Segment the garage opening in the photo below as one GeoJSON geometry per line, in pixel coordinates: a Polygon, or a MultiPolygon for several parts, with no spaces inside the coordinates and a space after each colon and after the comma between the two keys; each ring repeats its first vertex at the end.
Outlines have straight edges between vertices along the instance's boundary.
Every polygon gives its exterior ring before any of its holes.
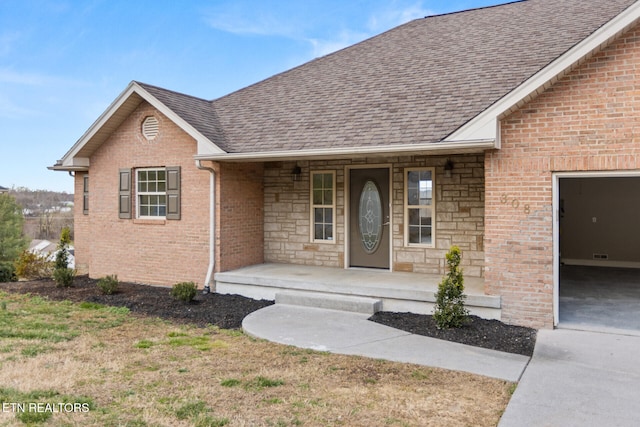
{"type": "Polygon", "coordinates": [[[620,329],[640,332],[640,176],[580,176],[576,177],[558,177],[557,217],[558,261],[557,275],[558,289],[558,327],[597,330],[620,329]]]}

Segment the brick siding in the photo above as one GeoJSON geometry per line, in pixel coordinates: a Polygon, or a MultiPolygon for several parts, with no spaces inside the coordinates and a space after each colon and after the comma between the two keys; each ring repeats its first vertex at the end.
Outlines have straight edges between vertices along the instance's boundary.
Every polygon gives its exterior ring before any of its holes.
{"type": "Polygon", "coordinates": [[[259,163],[242,164],[238,163],[222,163],[217,165],[217,210],[216,221],[219,225],[216,231],[217,236],[216,251],[216,271],[227,271],[250,265],[264,263],[263,247],[264,237],[263,204],[263,165],[259,163]]]}
{"type": "Polygon", "coordinates": [[[636,28],[561,79],[539,96],[502,120],[501,125],[502,149],[485,155],[486,189],[485,285],[487,294],[502,295],[502,319],[509,323],[548,328],[553,327],[553,226],[552,173],[566,171],[604,171],[640,169],[640,80],[640,30],[636,28]]]}
{"type": "Polygon", "coordinates": [[[117,274],[120,280],[163,285],[171,285],[180,281],[193,281],[202,287],[208,267],[209,217],[209,172],[197,170],[193,159],[196,149],[196,142],[176,125],[144,101],[90,158],[89,185],[89,215],[82,215],[82,173],[76,175],[75,245],[78,265],[92,277],[97,278],[110,274],[117,274]],[[166,166],[181,166],[181,220],[142,220],[118,218],[118,188],[120,168],[161,167],[166,166]],[[160,122],[160,132],[157,138],[149,143],[141,134],[141,122],[149,115],[154,115],[160,122]]]}

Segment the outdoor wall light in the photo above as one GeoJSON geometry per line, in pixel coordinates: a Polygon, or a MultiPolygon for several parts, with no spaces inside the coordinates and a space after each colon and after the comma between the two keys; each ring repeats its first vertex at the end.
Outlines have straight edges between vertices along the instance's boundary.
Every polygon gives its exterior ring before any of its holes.
{"type": "Polygon", "coordinates": [[[447,177],[451,177],[451,171],[452,171],[454,167],[454,163],[450,160],[452,159],[447,159],[447,160],[444,166],[445,176],[447,177]]]}
{"type": "Polygon", "coordinates": [[[302,173],[302,171],[301,167],[296,165],[293,169],[291,173],[293,182],[298,181],[299,181],[302,173]]]}

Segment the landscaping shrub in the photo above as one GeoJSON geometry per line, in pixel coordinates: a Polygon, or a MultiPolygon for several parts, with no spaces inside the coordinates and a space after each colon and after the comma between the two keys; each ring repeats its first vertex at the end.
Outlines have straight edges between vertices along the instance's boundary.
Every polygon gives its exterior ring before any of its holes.
{"type": "Polygon", "coordinates": [[[68,287],[72,286],[76,273],[75,269],[68,268],[69,254],[69,246],[71,241],[70,234],[70,230],[67,226],[62,229],[60,240],[58,244],[55,260],[53,278],[58,287],[68,287]]]}
{"type": "Polygon", "coordinates": [[[10,262],[0,262],[0,283],[7,282],[13,282],[17,281],[16,270],[14,264],[10,262]]]}
{"type": "Polygon", "coordinates": [[[58,249],[55,256],[55,269],[61,269],[68,268],[69,254],[69,246],[71,242],[70,234],[70,230],[68,227],[64,227],[61,232],[61,234],[57,249],[58,249]]]}
{"type": "Polygon", "coordinates": [[[72,286],[74,280],[76,275],[76,270],[71,268],[59,268],[54,270],[53,277],[57,287],[68,287],[72,286]]]}
{"type": "Polygon", "coordinates": [[[98,280],[97,285],[101,292],[106,295],[110,295],[116,292],[118,288],[119,284],[118,280],[117,275],[108,275],[98,280]]]}
{"type": "Polygon", "coordinates": [[[46,277],[51,277],[53,270],[53,263],[44,255],[37,254],[26,250],[20,254],[18,259],[15,263],[15,272],[18,277],[30,280],[43,278],[46,277]]]}
{"type": "Polygon", "coordinates": [[[464,281],[462,269],[459,266],[461,259],[461,250],[456,246],[452,246],[446,256],[446,260],[449,272],[438,285],[438,291],[436,294],[436,300],[433,317],[438,327],[442,329],[449,328],[457,328],[461,327],[467,322],[469,313],[464,304],[466,297],[464,293],[464,281]]]}
{"type": "Polygon", "coordinates": [[[174,285],[171,291],[171,295],[175,298],[182,301],[186,302],[190,302],[195,296],[197,292],[197,288],[194,282],[182,282],[174,285]]]}

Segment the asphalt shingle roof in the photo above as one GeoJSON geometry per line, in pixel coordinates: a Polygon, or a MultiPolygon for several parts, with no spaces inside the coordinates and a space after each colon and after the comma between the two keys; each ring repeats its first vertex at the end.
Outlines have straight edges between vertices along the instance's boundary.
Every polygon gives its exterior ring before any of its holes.
{"type": "Polygon", "coordinates": [[[340,51],[315,60],[213,101],[207,101],[145,85],[146,89],[227,153],[242,153],[356,147],[439,142],[634,3],[634,0],[528,0],[518,2],[415,20],[340,51]]]}
{"type": "Polygon", "coordinates": [[[137,83],[193,127],[204,136],[214,143],[224,141],[223,135],[216,112],[211,101],[206,100],[187,95],[139,82],[137,83]]]}

